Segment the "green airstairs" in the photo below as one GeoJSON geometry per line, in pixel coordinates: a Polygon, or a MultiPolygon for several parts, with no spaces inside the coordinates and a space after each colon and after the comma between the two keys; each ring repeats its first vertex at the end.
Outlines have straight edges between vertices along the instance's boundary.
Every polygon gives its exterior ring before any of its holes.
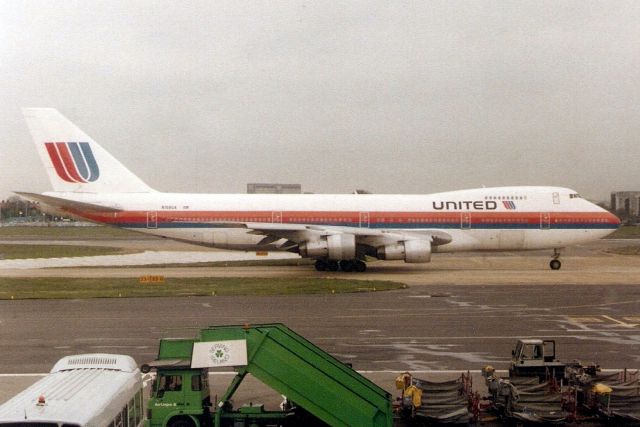
{"type": "Polygon", "coordinates": [[[338,360],[282,324],[263,324],[247,326],[219,326],[202,329],[196,339],[163,339],[160,343],[158,359],[142,369],[156,368],[157,375],[149,405],[149,427],[250,426],[314,425],[390,427],[394,424],[390,394],[338,360]],[[248,373],[284,396],[291,402],[280,411],[266,411],[260,406],[234,409],[229,402],[248,373]],[[236,376],[223,395],[215,402],[210,401],[207,384],[207,369],[216,366],[233,366],[236,376]],[[167,389],[166,384],[180,381],[180,391],[167,389]]]}

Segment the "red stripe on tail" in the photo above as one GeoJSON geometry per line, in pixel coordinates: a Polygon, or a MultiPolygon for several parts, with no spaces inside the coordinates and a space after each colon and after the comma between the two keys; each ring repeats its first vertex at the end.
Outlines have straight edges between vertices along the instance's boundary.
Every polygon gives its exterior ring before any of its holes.
{"type": "Polygon", "coordinates": [[[69,176],[63,165],[58,151],[55,146],[53,142],[44,142],[45,146],[53,165],[56,172],[60,178],[67,182],[73,183],[77,181],[75,181],[69,176]]]}
{"type": "Polygon", "coordinates": [[[55,144],[58,149],[60,156],[65,167],[67,171],[73,182],[82,183],[86,183],[87,181],[81,177],[76,167],[70,152],[66,143],[62,142],[58,142],[55,144]]]}

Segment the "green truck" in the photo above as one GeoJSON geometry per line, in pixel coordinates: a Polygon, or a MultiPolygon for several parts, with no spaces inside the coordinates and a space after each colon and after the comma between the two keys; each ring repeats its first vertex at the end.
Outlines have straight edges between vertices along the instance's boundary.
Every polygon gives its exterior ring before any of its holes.
{"type": "Polygon", "coordinates": [[[393,423],[391,395],[355,371],[282,324],[263,324],[248,326],[222,326],[203,329],[195,339],[161,339],[157,360],[142,366],[142,372],[157,371],[148,403],[146,427],[181,427],[220,426],[245,427],[272,426],[354,426],[391,427],[393,423]],[[287,398],[287,404],[277,411],[266,411],[262,405],[234,408],[230,400],[248,373],[287,398]],[[208,383],[208,370],[220,367],[233,367],[236,375],[224,394],[215,401],[211,400],[208,383]]]}

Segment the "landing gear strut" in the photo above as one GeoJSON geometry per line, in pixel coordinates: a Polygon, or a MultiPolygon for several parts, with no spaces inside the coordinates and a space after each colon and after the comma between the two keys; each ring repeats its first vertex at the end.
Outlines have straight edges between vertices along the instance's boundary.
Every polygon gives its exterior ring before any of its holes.
{"type": "Polygon", "coordinates": [[[553,258],[550,262],[550,268],[553,270],[559,270],[561,267],[561,261],[559,260],[560,254],[560,250],[556,248],[554,250],[553,258]]]}
{"type": "Polygon", "coordinates": [[[336,271],[341,270],[345,272],[364,272],[367,268],[366,263],[360,260],[343,260],[339,261],[318,259],[315,263],[315,269],[318,271],[336,271]]]}

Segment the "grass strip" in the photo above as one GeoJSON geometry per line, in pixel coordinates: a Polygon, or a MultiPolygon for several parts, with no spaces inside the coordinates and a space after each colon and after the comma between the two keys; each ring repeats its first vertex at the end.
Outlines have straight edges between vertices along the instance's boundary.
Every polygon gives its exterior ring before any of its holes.
{"type": "Polygon", "coordinates": [[[127,251],[122,248],[113,247],[93,246],[55,245],[31,245],[21,244],[17,245],[9,244],[0,244],[0,259],[19,259],[42,258],[51,258],[74,257],[87,256],[110,255],[118,255],[128,253],[132,251],[127,251]]]}
{"type": "Polygon", "coordinates": [[[640,246],[634,245],[630,245],[632,246],[627,246],[615,248],[609,248],[605,250],[605,252],[620,255],[640,255],[640,246]]]}
{"type": "Polygon", "coordinates": [[[640,226],[622,226],[613,233],[606,238],[610,239],[636,239],[640,238],[640,226]]]}
{"type": "Polygon", "coordinates": [[[110,239],[129,238],[138,239],[148,237],[143,234],[119,228],[114,227],[95,225],[97,226],[4,226],[0,227],[0,239],[5,238],[13,238],[44,239],[48,238],[55,239],[110,239]]]}
{"type": "Polygon", "coordinates": [[[325,294],[382,291],[407,288],[405,284],[388,281],[367,281],[348,279],[302,278],[298,279],[280,278],[167,278],[161,283],[140,283],[138,278],[53,278],[0,278],[0,299],[77,299],[100,298],[138,297],[197,296],[279,295],[325,294]]]}

